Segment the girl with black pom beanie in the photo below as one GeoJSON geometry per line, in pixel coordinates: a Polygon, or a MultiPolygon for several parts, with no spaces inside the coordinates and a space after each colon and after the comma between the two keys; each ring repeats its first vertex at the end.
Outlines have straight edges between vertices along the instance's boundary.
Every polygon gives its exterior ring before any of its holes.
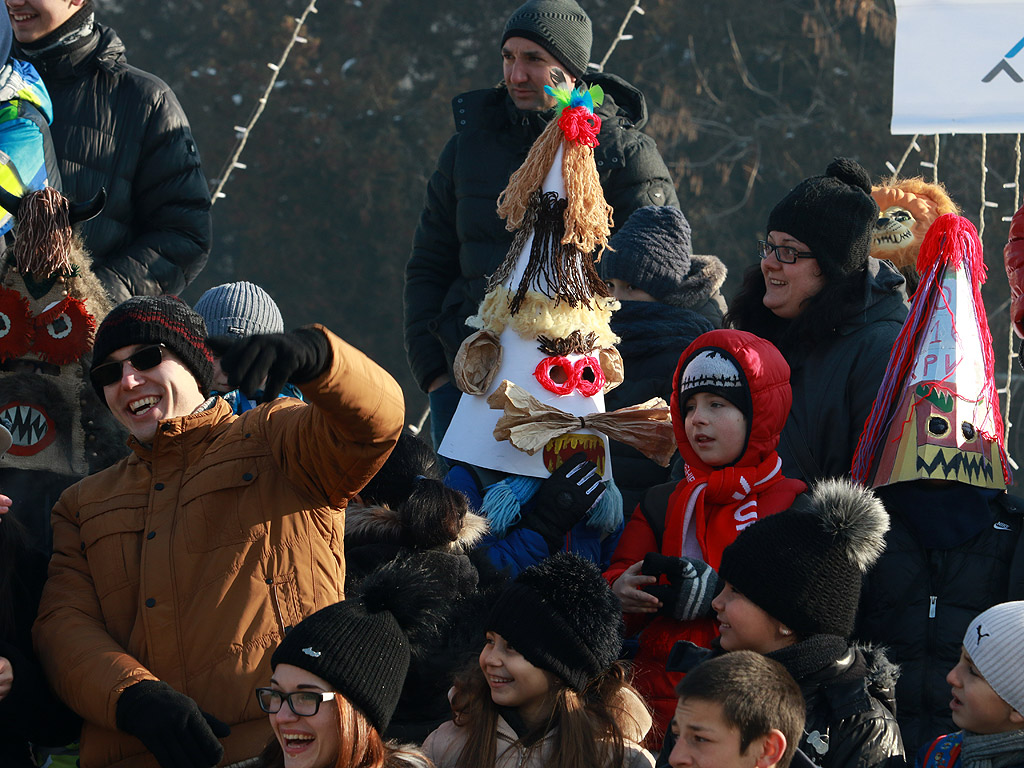
{"type": "Polygon", "coordinates": [[[654,758],[638,744],[652,725],[648,711],[627,680],[625,669],[617,660],[621,647],[622,620],[619,604],[595,565],[572,553],[560,552],[521,572],[495,602],[486,623],[487,630],[480,657],[456,682],[451,698],[455,718],[430,734],[422,749],[439,768],[652,768],[654,758]]]}

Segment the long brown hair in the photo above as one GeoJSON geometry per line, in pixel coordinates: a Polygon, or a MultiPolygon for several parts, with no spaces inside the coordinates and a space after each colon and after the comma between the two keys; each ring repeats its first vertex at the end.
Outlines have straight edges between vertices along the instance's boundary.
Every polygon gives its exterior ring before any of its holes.
{"type": "MultiPolygon", "coordinates": [[[[626,666],[617,661],[606,671],[589,682],[583,691],[577,692],[557,677],[550,693],[552,708],[548,721],[530,732],[520,735],[518,742],[528,753],[540,747],[544,736],[554,730],[554,742],[546,768],[577,768],[581,766],[596,768],[618,768],[624,764],[627,737],[625,733],[639,734],[640,726],[625,705],[627,692],[633,692],[626,666]]],[[[494,765],[497,747],[497,723],[500,712],[492,700],[487,682],[478,662],[474,660],[456,679],[456,696],[452,707],[459,713],[458,724],[469,729],[467,738],[455,768],[481,768],[494,765]]]]}
{"type": "MultiPolygon", "coordinates": [[[[392,768],[418,761],[425,765],[431,764],[424,756],[384,742],[376,728],[344,696],[337,694],[334,700],[338,717],[339,743],[334,768],[392,768]],[[404,756],[413,760],[401,760],[404,756]]],[[[260,754],[262,768],[284,768],[285,762],[282,748],[275,735],[260,754]]]]}

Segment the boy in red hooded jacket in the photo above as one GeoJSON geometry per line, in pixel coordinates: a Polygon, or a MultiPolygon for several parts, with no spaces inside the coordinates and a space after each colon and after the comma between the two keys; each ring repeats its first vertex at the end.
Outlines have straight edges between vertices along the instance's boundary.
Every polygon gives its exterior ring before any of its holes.
{"type": "Polygon", "coordinates": [[[723,551],[743,529],[762,517],[788,509],[807,486],[801,481],[785,478],[776,448],[791,405],[790,368],[773,344],[752,334],[735,330],[716,330],[699,336],[682,354],[674,376],[671,409],[676,440],[686,468],[685,479],[650,488],[626,525],[605,576],[622,603],[629,633],[640,632],[640,649],[634,661],[635,684],[654,711],[655,724],[664,732],[677,705],[674,689],[681,676],[664,670],[668,654],[677,640],[689,640],[706,648],[718,634],[710,606],[717,590],[717,573],[723,551]]]}

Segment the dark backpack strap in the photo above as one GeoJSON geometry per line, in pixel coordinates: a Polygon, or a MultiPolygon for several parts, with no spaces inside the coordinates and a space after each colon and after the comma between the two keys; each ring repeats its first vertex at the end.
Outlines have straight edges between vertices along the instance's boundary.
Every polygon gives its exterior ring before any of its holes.
{"type": "Polygon", "coordinates": [[[668,482],[653,487],[646,492],[638,505],[654,534],[660,550],[666,526],[666,520],[670,499],[678,484],[674,482],[668,482]]]}

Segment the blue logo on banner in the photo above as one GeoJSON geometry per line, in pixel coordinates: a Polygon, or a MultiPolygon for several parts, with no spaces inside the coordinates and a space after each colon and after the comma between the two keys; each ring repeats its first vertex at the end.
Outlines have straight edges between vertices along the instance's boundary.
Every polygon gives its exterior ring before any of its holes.
{"type": "Polygon", "coordinates": [[[982,82],[986,83],[990,82],[1001,73],[1005,73],[1008,76],[1016,83],[1024,82],[1024,78],[1011,66],[1007,60],[1013,58],[1024,49],[1024,38],[1021,38],[1007,53],[1003,59],[986,75],[982,78],[982,82]]]}

